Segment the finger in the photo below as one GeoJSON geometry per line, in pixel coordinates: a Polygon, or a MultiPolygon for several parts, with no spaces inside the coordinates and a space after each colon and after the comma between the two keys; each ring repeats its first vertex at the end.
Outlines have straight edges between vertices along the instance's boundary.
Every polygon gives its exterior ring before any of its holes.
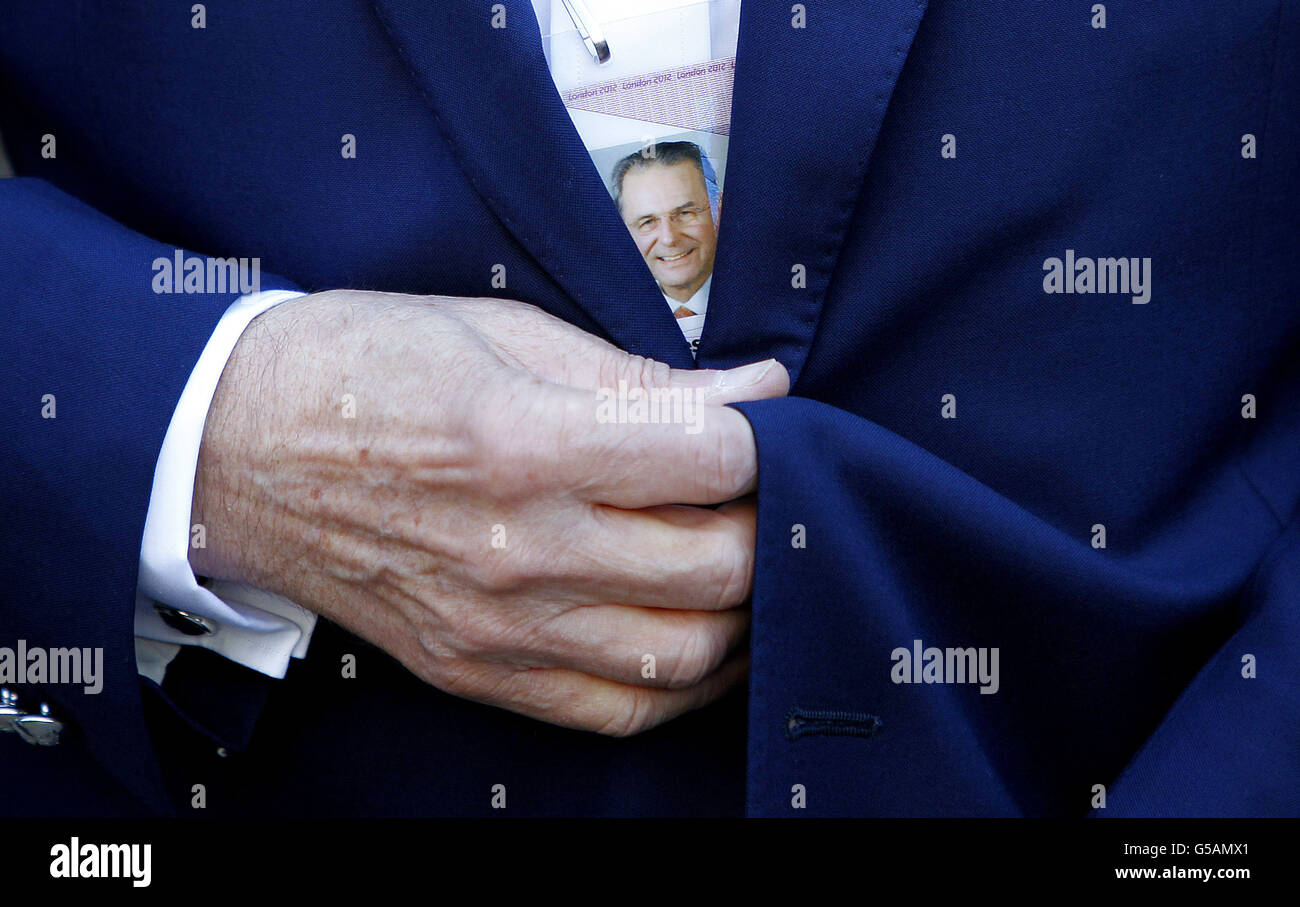
{"type": "Polygon", "coordinates": [[[717,405],[785,396],[790,386],[788,371],[775,359],[767,359],[729,369],[674,369],[654,360],[626,353],[611,347],[597,360],[577,368],[569,376],[571,385],[582,389],[619,391],[621,387],[646,391],[654,389],[690,391],[698,402],[717,405]]]}
{"type": "Polygon", "coordinates": [[[552,383],[594,391],[602,388],[617,389],[621,381],[631,388],[677,388],[699,390],[704,402],[722,404],[782,396],[789,392],[789,372],[776,360],[770,359],[727,370],[699,369],[672,369],[663,363],[627,353],[599,338],[527,304],[503,300],[445,300],[442,305],[454,307],[457,316],[475,325],[506,360],[552,383]]]}
{"type": "Polygon", "coordinates": [[[527,303],[493,298],[430,297],[444,310],[472,326],[505,362],[552,383],[589,388],[598,387],[602,366],[606,359],[624,354],[614,345],[527,303]]]}
{"type": "Polygon", "coordinates": [[[597,505],[587,519],[571,525],[564,551],[553,552],[542,569],[547,572],[533,588],[556,591],[573,601],[585,604],[616,603],[646,607],[700,611],[724,610],[742,604],[752,592],[756,514],[752,500],[722,512],[698,507],[670,505],[631,511],[597,505]]]}
{"type": "MultiPolygon", "coordinates": [[[[775,359],[769,359],[725,370],[702,369],[670,370],[666,386],[696,390],[705,404],[720,405],[785,396],[790,390],[789,374],[785,367],[775,359]]],[[[656,385],[642,385],[648,388],[656,385]]]]}
{"type": "Polygon", "coordinates": [[[626,508],[637,508],[669,503],[692,504],[718,504],[747,494],[756,488],[757,456],[753,431],[747,419],[735,408],[699,404],[689,392],[675,397],[664,395],[639,403],[636,394],[629,399],[603,392],[593,395],[577,390],[564,390],[564,411],[552,414],[561,437],[558,463],[560,475],[585,500],[626,508]]]}
{"type": "Polygon", "coordinates": [[[454,684],[441,687],[451,694],[500,707],[537,720],[574,729],[622,737],[640,733],[683,714],[716,701],[743,681],[749,666],[749,653],[743,650],[733,655],[715,672],[690,689],[664,690],[619,683],[563,668],[518,669],[494,664],[476,664],[472,671],[462,673],[454,684]]]}
{"type": "Polygon", "coordinates": [[[626,684],[669,689],[685,689],[696,685],[713,673],[744,640],[749,627],[750,613],[740,609],[718,612],[684,611],[614,605],[596,605],[569,610],[534,630],[523,658],[530,666],[566,668],[626,684]]]}

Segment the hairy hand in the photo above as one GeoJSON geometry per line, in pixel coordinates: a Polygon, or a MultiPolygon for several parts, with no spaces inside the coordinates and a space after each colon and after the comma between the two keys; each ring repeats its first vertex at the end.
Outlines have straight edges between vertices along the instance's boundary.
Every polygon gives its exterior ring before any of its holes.
{"type": "Polygon", "coordinates": [[[199,574],[248,582],[284,595],[382,647],[428,683],[450,693],[561,725],[617,735],[634,734],[717,699],[744,677],[748,656],[739,646],[747,630],[754,536],[755,444],[748,422],[726,403],[784,395],[789,376],[774,360],[728,371],[678,370],[630,355],[529,305],[508,301],[332,291],[285,302],[258,317],[244,333],[222,377],[206,425],[194,496],[194,518],[207,526],[208,548],[192,550],[191,562],[199,574]],[[660,423],[618,421],[620,383],[628,400],[654,388],[660,423]]]}

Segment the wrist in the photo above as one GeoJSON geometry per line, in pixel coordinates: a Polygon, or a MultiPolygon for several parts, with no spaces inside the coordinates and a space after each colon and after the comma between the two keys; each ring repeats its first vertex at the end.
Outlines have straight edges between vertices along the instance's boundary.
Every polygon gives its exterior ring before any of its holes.
{"type": "Polygon", "coordinates": [[[263,572],[258,553],[272,543],[270,514],[254,514],[253,476],[260,466],[259,437],[265,435],[259,422],[259,405],[264,406],[275,389],[263,385],[275,368],[275,336],[283,331],[276,324],[285,316],[281,310],[295,303],[292,299],[257,316],[246,326],[226,363],[207,412],[195,475],[191,512],[190,566],[197,575],[258,585],[263,572]],[[202,526],[202,546],[194,544],[202,526]]]}

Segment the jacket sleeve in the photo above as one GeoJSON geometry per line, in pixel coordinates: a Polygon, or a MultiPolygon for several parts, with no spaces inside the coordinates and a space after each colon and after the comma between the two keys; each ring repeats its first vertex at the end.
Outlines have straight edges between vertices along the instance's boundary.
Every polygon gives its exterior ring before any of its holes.
{"type": "Polygon", "coordinates": [[[103,648],[102,691],[93,695],[74,685],[40,691],[55,715],[69,725],[68,745],[85,747],[130,789],[145,790],[153,768],[137,747],[147,746],[135,666],[133,621],[141,538],[159,448],[182,388],[220,316],[241,292],[156,293],[157,259],[173,260],[178,251],[127,229],[39,179],[0,179],[0,289],[11,316],[0,341],[4,393],[2,447],[10,493],[0,512],[0,646],[103,648]]]}

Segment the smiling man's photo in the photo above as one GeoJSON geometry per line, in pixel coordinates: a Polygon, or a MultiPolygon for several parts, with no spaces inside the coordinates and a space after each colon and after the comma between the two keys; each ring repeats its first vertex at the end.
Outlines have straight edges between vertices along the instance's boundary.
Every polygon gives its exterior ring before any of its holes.
{"type": "Polygon", "coordinates": [[[611,180],[618,210],[672,311],[690,340],[690,318],[702,321],[707,309],[708,290],[716,251],[720,196],[715,186],[710,192],[710,176],[706,173],[707,159],[693,142],[665,142],[629,154],[616,163],[611,180]]]}

